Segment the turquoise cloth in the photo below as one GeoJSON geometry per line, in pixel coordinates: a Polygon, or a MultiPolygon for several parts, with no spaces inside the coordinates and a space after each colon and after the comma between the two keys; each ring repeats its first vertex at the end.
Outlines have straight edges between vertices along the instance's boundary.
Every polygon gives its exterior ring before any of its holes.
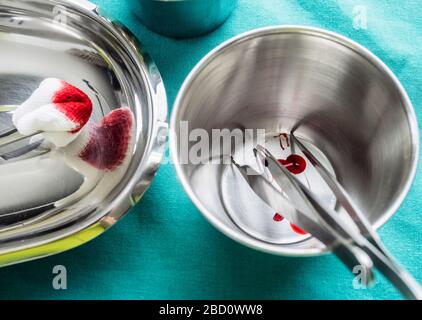
{"type": "MultiPolygon", "coordinates": [[[[45,259],[0,269],[0,298],[119,299],[397,299],[401,296],[381,277],[373,289],[357,290],[352,288],[352,277],[344,266],[332,255],[310,258],[292,258],[272,256],[249,249],[224,236],[207,223],[182,190],[172,165],[167,164],[162,166],[151,187],[142,200],[127,216],[108,232],[82,247],[45,259]],[[68,274],[68,290],[55,291],[51,285],[53,267],[58,264],[66,265],[68,274]]],[[[420,122],[422,119],[422,32],[421,0],[398,1],[394,0],[240,0],[239,6],[224,26],[207,36],[188,40],[173,40],[150,32],[135,17],[128,4],[133,0],[95,0],[107,12],[120,20],[137,35],[157,64],[166,85],[170,109],[183,80],[197,61],[210,50],[225,40],[240,33],[259,27],[280,24],[299,24],[325,28],[347,36],[367,47],[382,59],[400,79],[413,101],[420,122]],[[368,16],[368,30],[354,30],[353,25],[353,9],[354,5],[365,5],[368,16]]],[[[422,235],[422,173],[419,168],[413,188],[398,212],[380,231],[381,236],[394,255],[422,282],[422,235]]]]}

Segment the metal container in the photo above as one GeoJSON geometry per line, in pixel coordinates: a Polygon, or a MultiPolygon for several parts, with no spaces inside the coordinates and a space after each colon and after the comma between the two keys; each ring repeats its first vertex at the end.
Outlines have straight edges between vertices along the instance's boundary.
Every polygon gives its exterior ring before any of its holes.
{"type": "Polygon", "coordinates": [[[137,15],[148,28],[161,34],[173,37],[182,38],[198,36],[209,32],[220,26],[230,15],[236,6],[238,1],[236,0],[132,0],[130,4],[137,15]]]}
{"type": "MultiPolygon", "coordinates": [[[[57,253],[82,244],[97,236],[119,220],[143,195],[154,176],[162,157],[167,131],[167,105],[164,87],[159,73],[154,63],[141,49],[133,35],[118,24],[102,16],[95,5],[84,0],[54,1],[37,0],[23,1],[2,0],[0,4],[0,105],[18,105],[25,101],[42,80],[49,77],[62,79],[75,85],[87,93],[94,104],[93,120],[98,121],[112,110],[121,107],[129,107],[135,117],[135,128],[133,137],[135,145],[128,168],[117,184],[100,203],[95,203],[90,194],[64,208],[54,207],[53,202],[68,196],[81,185],[83,178],[57,159],[40,156],[12,163],[0,159],[0,246],[0,265],[6,265],[57,253]]],[[[1,127],[8,123],[7,117],[2,117],[1,127]]],[[[27,140],[20,143],[31,143],[27,140]]]]}
{"type": "Polygon", "coordinates": [[[405,91],[397,79],[384,63],[366,49],[351,40],[337,34],[318,29],[299,26],[277,26],[252,31],[229,40],[215,49],[199,62],[184,82],[174,105],[171,121],[170,146],[177,173],[187,194],[209,222],[225,234],[241,243],[260,250],[276,254],[299,256],[319,254],[327,250],[311,237],[303,240],[275,244],[260,240],[242,231],[231,217],[223,200],[226,191],[221,187],[225,165],[208,163],[196,164],[190,162],[183,164],[181,151],[184,144],[190,149],[195,143],[186,141],[186,135],[181,137],[181,121],[188,121],[188,133],[197,128],[204,129],[211,135],[211,129],[238,128],[264,129],[268,132],[289,132],[298,125],[295,134],[307,141],[324,155],[331,165],[333,173],[376,228],[386,222],[398,208],[409,190],[416,169],[419,144],[418,128],[413,108],[405,91]]]}

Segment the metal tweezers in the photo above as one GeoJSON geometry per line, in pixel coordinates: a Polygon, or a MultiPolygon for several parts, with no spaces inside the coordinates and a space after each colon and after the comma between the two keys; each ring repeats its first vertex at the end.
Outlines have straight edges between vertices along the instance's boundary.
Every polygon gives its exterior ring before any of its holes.
{"type": "MultiPolygon", "coordinates": [[[[30,135],[21,135],[13,125],[9,125],[9,126],[0,130],[0,164],[4,161],[10,162],[17,159],[22,160],[28,158],[42,155],[48,153],[50,150],[47,148],[41,148],[41,141],[30,143],[17,148],[12,148],[12,150],[7,151],[3,151],[3,147],[6,147],[14,144],[20,141],[28,139],[42,133],[41,131],[36,132],[30,135]]],[[[18,106],[0,106],[0,112],[10,112],[15,110],[18,106]]]]}
{"type": "Polygon", "coordinates": [[[374,279],[373,270],[375,266],[406,298],[422,300],[422,289],[418,282],[402,267],[395,260],[385,248],[377,234],[366,217],[353,202],[351,198],[339,183],[301,141],[291,133],[292,145],[297,146],[329,187],[337,199],[337,203],[342,207],[347,214],[341,216],[336,210],[329,208],[321,202],[315,194],[283,166],[277,160],[267,149],[259,145],[254,150],[260,173],[257,172],[249,166],[240,166],[232,159],[233,167],[240,179],[244,179],[259,197],[277,212],[283,212],[286,219],[308,232],[333,251],[336,255],[354,274],[358,265],[366,275],[361,278],[365,285],[372,283],[374,279]],[[287,207],[294,210],[285,210],[287,207]]]}

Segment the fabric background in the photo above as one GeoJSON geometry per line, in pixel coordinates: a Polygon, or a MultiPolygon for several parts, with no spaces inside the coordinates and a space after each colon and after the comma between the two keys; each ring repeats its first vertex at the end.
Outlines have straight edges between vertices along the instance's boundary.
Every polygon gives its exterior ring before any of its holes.
{"type": "MultiPolygon", "coordinates": [[[[401,297],[381,276],[374,288],[365,290],[352,289],[352,277],[344,266],[332,255],[310,258],[291,258],[272,256],[249,249],[227,238],[208,224],[184,193],[171,164],[162,165],[151,187],[139,204],[121,221],[108,232],[89,243],[71,251],[44,259],[0,269],[0,298],[39,299],[229,299],[397,299],[401,297]],[[52,286],[52,268],[59,264],[66,265],[68,273],[68,290],[55,291],[52,286]]],[[[280,24],[299,24],[325,28],[352,38],[368,48],[383,60],[399,78],[408,92],[422,124],[422,14],[420,0],[397,1],[393,0],[241,0],[238,7],[224,26],[209,35],[189,40],[174,40],[152,33],[139,22],[130,7],[131,0],[95,0],[104,10],[121,21],[139,37],[145,49],[154,59],[163,77],[168,95],[170,110],[182,82],[196,62],[210,50],[225,40],[240,33],[259,27],[280,24]],[[354,30],[353,25],[353,8],[356,4],[368,7],[368,30],[354,30]]],[[[422,282],[421,253],[422,211],[422,173],[419,169],[412,189],[398,212],[380,231],[381,236],[394,255],[422,282]]]]}

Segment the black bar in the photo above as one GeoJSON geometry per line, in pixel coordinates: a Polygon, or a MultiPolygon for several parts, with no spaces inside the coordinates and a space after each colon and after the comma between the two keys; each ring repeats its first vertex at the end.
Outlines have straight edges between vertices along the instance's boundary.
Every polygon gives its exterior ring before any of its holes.
{"type": "Polygon", "coordinates": [[[372,314],[378,317],[380,312],[397,311],[399,307],[404,307],[407,313],[411,312],[410,308],[420,308],[421,304],[416,301],[321,301],[314,300],[308,301],[289,300],[285,301],[228,300],[214,301],[155,301],[144,300],[138,301],[102,301],[0,301],[0,306],[3,314],[13,313],[13,319],[27,312],[32,316],[38,313],[44,318],[50,315],[56,319],[73,317],[85,318],[91,313],[97,320],[101,316],[117,316],[118,320],[122,319],[222,319],[226,320],[235,319],[269,319],[326,317],[330,315],[338,315],[345,314],[349,317],[367,317],[372,314]],[[342,309],[342,314],[338,313],[342,309]]]}

